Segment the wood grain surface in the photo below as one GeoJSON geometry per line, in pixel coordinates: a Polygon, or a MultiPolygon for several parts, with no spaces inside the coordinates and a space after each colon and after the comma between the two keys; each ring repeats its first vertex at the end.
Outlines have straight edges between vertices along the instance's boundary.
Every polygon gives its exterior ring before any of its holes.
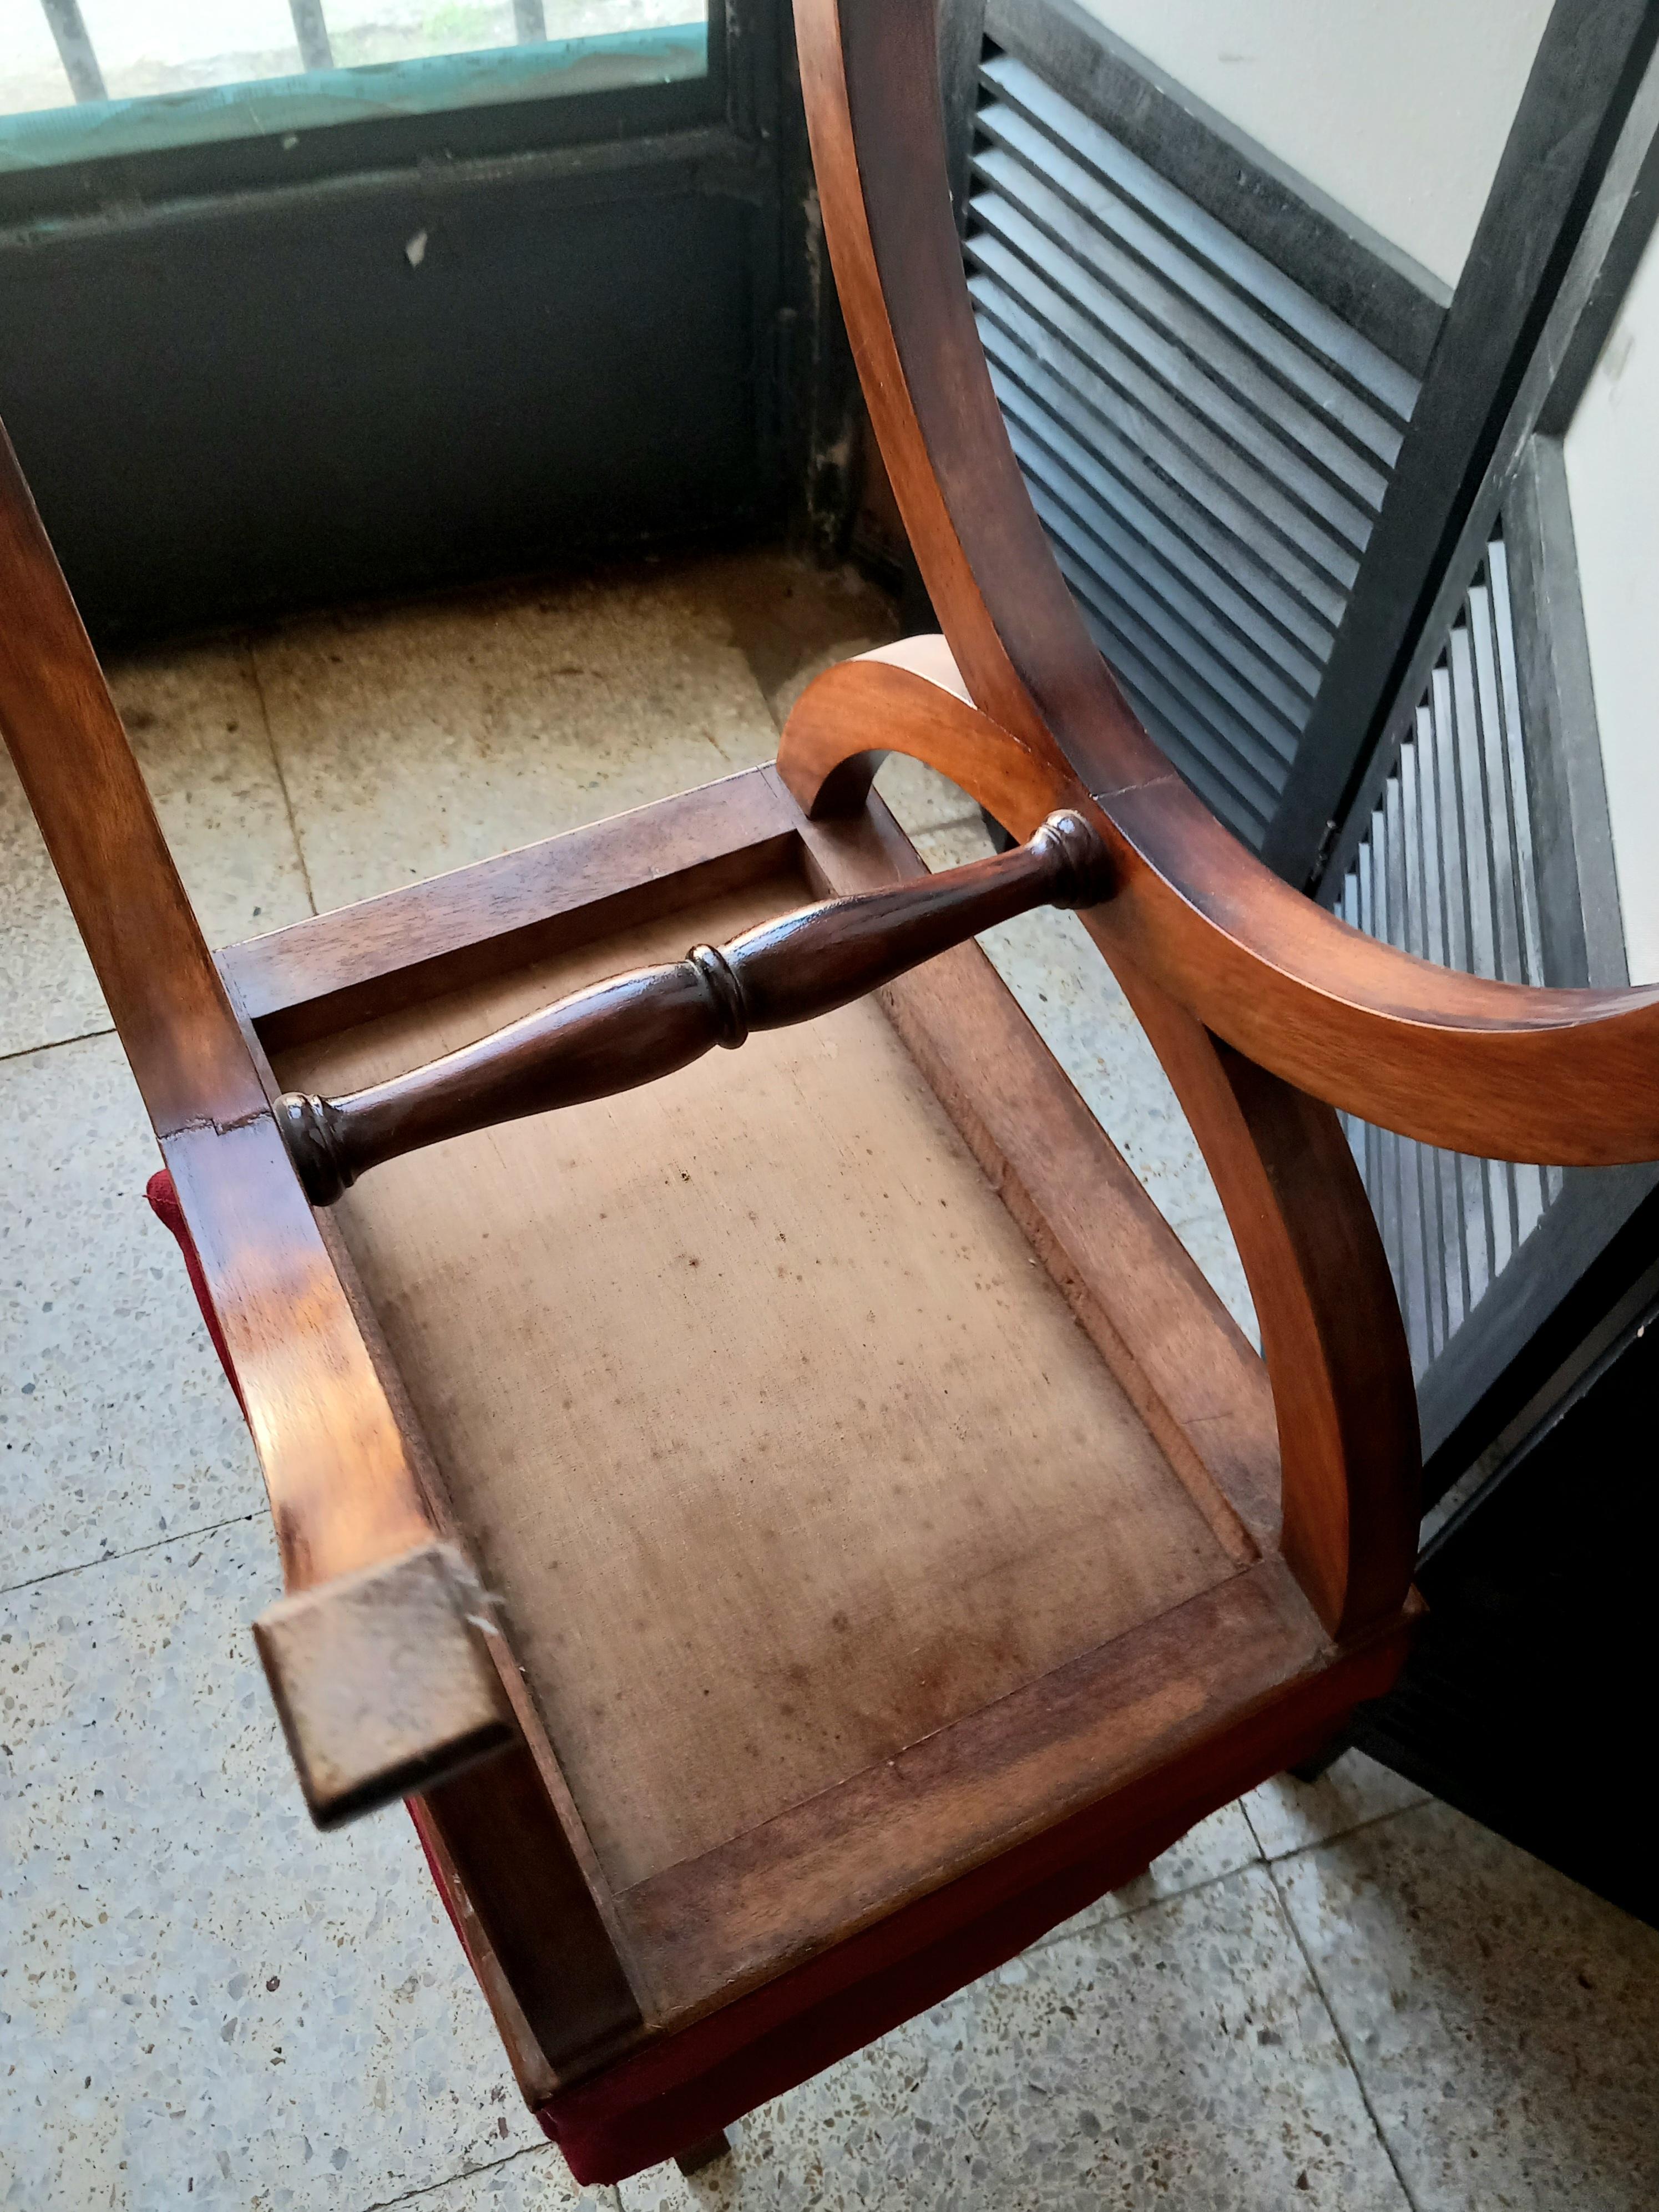
{"type": "Polygon", "coordinates": [[[435,1533],[393,1419],[284,1150],[252,1058],[167,848],[138,767],[9,445],[0,432],[0,723],[108,1003],[193,1234],[236,1372],[270,1496],[288,1589],[296,1590],[415,1549],[435,1533]]]}
{"type": "Polygon", "coordinates": [[[261,1455],[290,1589],[330,1583],[458,1535],[502,1605],[511,1642],[486,1638],[515,1726],[505,1756],[430,1788],[422,1816],[527,2088],[582,2078],[753,1988],[939,1897],[943,1925],[1069,1866],[1128,1866],[1387,1687],[1409,1636],[1417,1467],[1413,1401],[1397,1308],[1334,1106],[1442,1146],[1571,1164],[1659,1154],[1659,994],[1531,993],[1444,974],[1361,938],[1276,881],[1218,826],[1142,732],[1072,605],[1020,480],[977,343],[945,183],[930,0],[797,0],[799,52],[824,225],[871,416],[943,631],[824,674],[802,696],[770,769],[209,957],[10,449],[0,446],[0,718],[92,955],[197,1239],[261,1455]],[[1055,807],[1079,809],[1106,847],[1114,894],[1085,917],[1169,1073],[1218,1184],[1261,1319],[1265,1372],[975,946],[961,945],[866,999],[623,1094],[468,1132],[383,1165],[320,1230],[280,1141],[267,1079],[331,1095],[396,1080],[607,974],[773,921],[806,896],[912,894],[921,866],[869,789],[880,755],[896,749],[933,763],[1024,838],[1055,807]]]}
{"type": "MultiPolygon", "coordinates": [[[[691,1067],[653,1088],[462,1137],[422,1158],[394,1161],[343,1198],[336,1214],[508,1625],[608,1881],[617,1890],[716,1844],[1234,1571],[1254,1551],[1211,1476],[1176,1471],[878,1007],[865,1002],[691,1067]]],[[[279,1058],[283,1079],[329,1087],[389,1073],[615,963],[799,904],[799,875],[747,890],[279,1058]]],[[[1217,1413],[1267,1450],[1255,1481],[1271,1486],[1271,1441],[1231,1334],[1195,1302],[1189,1327],[1211,1332],[1244,1405],[1182,1406],[1195,1437],[1217,1413]]],[[[1088,1117],[1069,1133],[1083,1163],[1104,1145],[1088,1117]]],[[[945,961],[909,980],[920,994],[949,988],[945,961]]]]}

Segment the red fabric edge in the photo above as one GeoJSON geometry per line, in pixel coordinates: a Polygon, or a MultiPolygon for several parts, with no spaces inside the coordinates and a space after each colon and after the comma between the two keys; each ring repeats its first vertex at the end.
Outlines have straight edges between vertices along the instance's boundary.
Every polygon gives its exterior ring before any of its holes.
{"type": "Polygon", "coordinates": [[[478,1961],[434,1853],[429,1818],[418,1797],[409,1797],[404,1801],[416,1830],[428,1872],[441,1900],[453,1929],[476,1978],[482,1981],[478,1961]]]}
{"type": "MultiPolygon", "coordinates": [[[[537,2112],[544,2131],[562,2148],[574,2178],[585,2185],[617,2182],[697,2142],[929,2008],[1021,1952],[1062,1922],[1134,1877],[1222,1799],[1223,1802],[1317,1748],[1328,1736],[1337,1708],[1306,1712],[1296,1740],[1275,1742],[1267,1763],[1246,1751],[1225,1775],[1208,1774],[1202,1798],[1174,1804],[1130,1834],[1112,1832],[1121,1814],[1110,1801],[1090,1808],[799,1967],[585,2081],[555,2093],[537,2112]]],[[[1398,1666],[1398,1652],[1380,1649],[1361,1679],[1349,1680],[1340,1709],[1385,1690],[1398,1666]]]]}
{"type": "Polygon", "coordinates": [[[185,1266],[195,1297],[227,1379],[246,1418],[246,1405],[232,1363],[222,1329],[212,1304],[202,1265],[169,1171],[164,1169],[154,1175],[147,1184],[145,1194],[153,1212],[174,1237],[185,1266]]]}
{"type": "Polygon", "coordinates": [[[972,1980],[1012,1959],[1052,1928],[1137,1875],[1190,1824],[1184,1816],[1157,1831],[1122,1838],[1039,1881],[1001,1861],[915,1904],[830,1952],[580,2085],[556,2093],[536,2115],[580,2185],[617,2183],[706,2137],[953,1995],[972,1980]],[[1021,1885],[1012,1895],[992,1898],[1012,1882],[1021,1885]]]}

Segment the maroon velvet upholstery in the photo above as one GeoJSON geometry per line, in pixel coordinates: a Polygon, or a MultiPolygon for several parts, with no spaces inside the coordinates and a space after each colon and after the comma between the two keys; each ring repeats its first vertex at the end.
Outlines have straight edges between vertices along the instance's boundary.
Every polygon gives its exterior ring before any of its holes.
{"type": "Polygon", "coordinates": [[[557,2092],[538,2109],[538,2117],[580,2183],[616,2182],[690,2146],[955,1993],[967,1983],[1017,1955],[1054,1926],[1139,1874],[1191,1823],[1184,1814],[1150,1833],[1101,1843],[1098,1818],[1086,1815],[922,1899],[823,1955],[586,2081],[557,2092]]]}
{"type": "MultiPolygon", "coordinates": [[[[1019,1952],[1058,1923],[1137,1875],[1208,1807],[1175,1804],[1153,1827],[1128,1837],[1110,1835],[1110,1816],[1093,1808],[912,1905],[830,1951],[588,2079],[555,2092],[536,2115],[580,2184],[617,2182],[692,2145],[943,1999],[1019,1952]]],[[[233,1389],[237,1379],[170,1176],[163,1170],[148,1186],[149,1203],[178,1241],[199,1306],[233,1389]]],[[[418,1800],[409,1805],[438,1890],[475,1972],[477,1968],[447,1883],[429,1847],[418,1800]]],[[[1241,1771],[1236,1784],[1242,1790],[1266,1776],[1241,1771]]]]}
{"type": "Polygon", "coordinates": [[[151,1177],[146,1188],[146,1197],[154,1212],[175,1238],[183,1258],[198,1305],[228,1382],[245,1413],[246,1410],[220,1322],[211,1304],[199,1257],[185,1218],[170,1173],[163,1168],[151,1177]]]}

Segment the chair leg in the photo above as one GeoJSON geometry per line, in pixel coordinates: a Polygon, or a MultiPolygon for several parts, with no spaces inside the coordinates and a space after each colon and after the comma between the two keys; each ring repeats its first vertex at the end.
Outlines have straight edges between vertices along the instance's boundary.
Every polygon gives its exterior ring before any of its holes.
{"type": "Polygon", "coordinates": [[[1346,1728],[1329,1739],[1315,1752],[1287,1770],[1292,1778],[1305,1784],[1316,1784],[1352,1744],[1352,1731],[1346,1728]]]}
{"type": "Polygon", "coordinates": [[[724,2131],[717,2130],[714,2133],[675,2154],[675,2163],[684,2176],[693,2175],[728,2154],[731,2149],[730,2141],[724,2131]]]}

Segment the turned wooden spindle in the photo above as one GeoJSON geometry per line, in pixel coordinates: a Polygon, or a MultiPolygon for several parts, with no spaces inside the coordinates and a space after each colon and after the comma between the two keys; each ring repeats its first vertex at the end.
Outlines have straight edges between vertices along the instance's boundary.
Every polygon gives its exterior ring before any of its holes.
{"type": "Polygon", "coordinates": [[[718,1045],[734,1049],[754,1030],[787,1026],[835,1010],[989,927],[1045,903],[1079,908],[1099,903],[1111,889],[1103,843],[1078,812],[1053,813],[1024,846],[893,890],[828,901],[755,927],[721,948],[697,945],[680,961],[617,975],[403,1076],[334,1100],[290,1091],[278,1099],[278,1126],[312,1204],[329,1206],[368,1168],[418,1148],[506,1121],[600,1098],[668,1075],[718,1045]]]}

